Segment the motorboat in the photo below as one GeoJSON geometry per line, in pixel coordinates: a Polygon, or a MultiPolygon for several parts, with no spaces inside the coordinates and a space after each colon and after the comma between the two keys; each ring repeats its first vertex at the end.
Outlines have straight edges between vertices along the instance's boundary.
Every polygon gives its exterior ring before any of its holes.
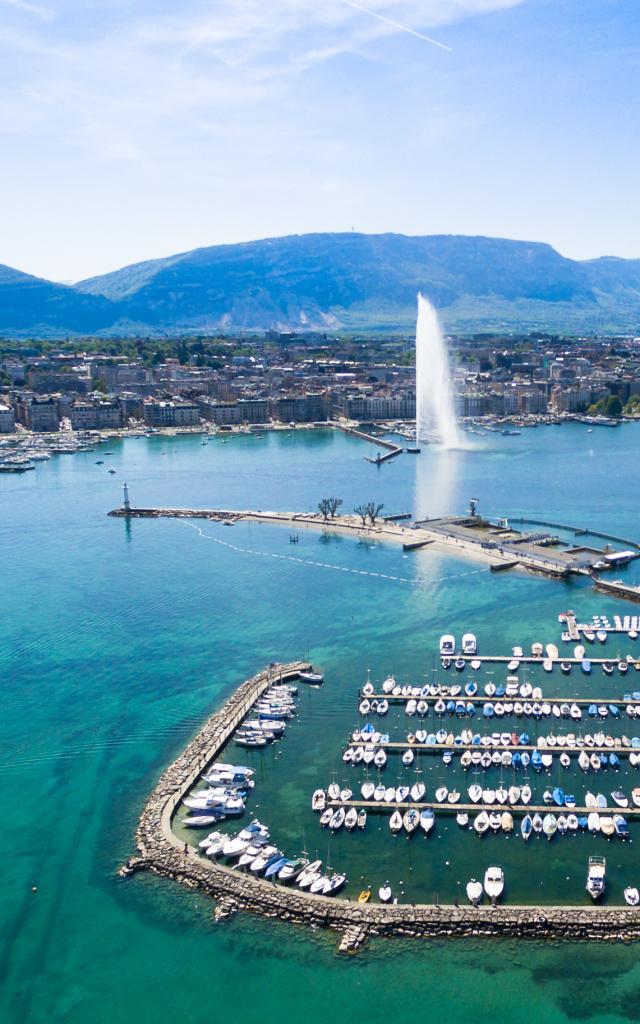
{"type": "Polygon", "coordinates": [[[553,661],[549,658],[545,658],[543,662],[543,669],[547,672],[551,672],[553,669],[553,661]]]}
{"type": "Polygon", "coordinates": [[[447,634],[441,636],[440,641],[440,655],[444,657],[449,657],[455,655],[455,639],[453,635],[447,634]]]}
{"type": "Polygon", "coordinates": [[[487,831],[490,825],[489,816],[486,811],[482,810],[474,819],[473,826],[477,834],[482,835],[487,831]]]}
{"type": "Polygon", "coordinates": [[[392,896],[392,889],[387,880],[384,885],[379,888],[378,893],[379,898],[381,902],[386,903],[390,903],[392,896]]]}
{"type": "Polygon", "coordinates": [[[467,884],[466,889],[467,896],[471,904],[475,906],[479,905],[482,899],[483,891],[482,883],[472,878],[467,884]]]}
{"type": "Polygon", "coordinates": [[[297,858],[289,861],[280,868],[278,875],[279,880],[285,884],[288,884],[296,880],[308,866],[309,862],[308,858],[297,858]]]}
{"type": "Polygon", "coordinates": [[[594,901],[598,900],[604,893],[606,885],[606,858],[593,856],[589,858],[588,867],[588,876],[586,886],[587,891],[594,901]]]}
{"type": "Polygon", "coordinates": [[[361,808],[358,812],[357,820],[357,824],[358,828],[363,829],[365,828],[367,819],[367,813],[365,809],[361,808]]]}
{"type": "Polygon", "coordinates": [[[484,891],[490,899],[494,905],[502,894],[504,889],[504,873],[501,867],[496,866],[492,866],[486,869],[484,880],[484,891]]]}
{"type": "Polygon", "coordinates": [[[310,863],[303,869],[296,881],[300,889],[308,889],[315,880],[321,876],[321,862],[319,859],[310,863]]]}
{"type": "Polygon", "coordinates": [[[530,814],[526,814],[522,820],[520,828],[522,838],[526,841],[529,839],[533,828],[532,824],[532,820],[530,814]]]}
{"type": "Polygon", "coordinates": [[[461,827],[465,827],[468,825],[469,817],[468,813],[464,811],[456,813],[456,823],[461,827]]]}
{"type": "Polygon", "coordinates": [[[325,809],[326,803],[326,795],[323,789],[317,789],[312,796],[312,811],[321,812],[325,809]]]}
{"type": "Polygon", "coordinates": [[[624,898],[626,903],[630,906],[637,906],[640,902],[640,894],[638,888],[632,887],[626,887],[624,890],[624,898]]]}
{"type": "Polygon", "coordinates": [[[465,633],[462,638],[462,653],[469,656],[477,654],[477,641],[476,636],[472,633],[465,633]]]}
{"type": "Polygon", "coordinates": [[[620,790],[616,790],[611,792],[611,796],[615,803],[620,807],[625,808],[629,807],[629,801],[625,794],[620,790]]]}

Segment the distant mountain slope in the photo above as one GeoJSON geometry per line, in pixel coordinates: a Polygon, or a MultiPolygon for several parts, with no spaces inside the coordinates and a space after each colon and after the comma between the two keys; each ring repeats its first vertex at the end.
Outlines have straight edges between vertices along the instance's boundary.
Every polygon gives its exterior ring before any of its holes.
{"type": "Polygon", "coordinates": [[[0,264],[0,333],[15,335],[43,336],[71,333],[92,333],[108,327],[114,322],[118,314],[114,309],[114,304],[103,296],[84,294],[73,287],[52,283],[0,264]]]}
{"type": "Polygon", "coordinates": [[[67,288],[15,273],[17,280],[5,282],[0,272],[0,333],[33,332],[156,333],[195,331],[288,329],[303,330],[411,330],[415,319],[416,293],[420,289],[436,303],[449,330],[517,330],[539,328],[570,331],[640,331],[640,261],[609,257],[581,262],[566,259],[547,244],[474,236],[438,236],[370,235],[346,233],[300,235],[206,248],[133,265],[67,288]]]}

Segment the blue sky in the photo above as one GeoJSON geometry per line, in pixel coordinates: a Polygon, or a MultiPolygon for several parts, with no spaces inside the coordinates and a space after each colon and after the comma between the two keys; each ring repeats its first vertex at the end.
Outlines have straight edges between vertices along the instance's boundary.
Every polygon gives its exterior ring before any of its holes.
{"type": "Polygon", "coordinates": [[[565,255],[582,259],[604,254],[640,257],[639,198],[640,0],[353,0],[0,0],[0,262],[56,280],[75,280],[141,260],[205,245],[299,232],[348,230],[483,234],[548,241],[565,255]],[[436,41],[449,51],[377,18],[374,13],[436,41]]]}

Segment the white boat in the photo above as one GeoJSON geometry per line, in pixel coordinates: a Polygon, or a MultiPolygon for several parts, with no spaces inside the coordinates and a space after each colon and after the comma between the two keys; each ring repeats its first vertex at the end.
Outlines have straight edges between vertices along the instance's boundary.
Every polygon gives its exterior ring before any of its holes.
{"type": "Polygon", "coordinates": [[[338,831],[344,824],[346,815],[344,808],[340,806],[334,813],[329,823],[329,828],[334,831],[338,831]]]}
{"type": "Polygon", "coordinates": [[[440,654],[444,657],[451,657],[455,652],[455,639],[453,635],[447,634],[441,636],[440,641],[440,654]]]}
{"type": "Polygon", "coordinates": [[[363,783],[361,787],[361,795],[365,801],[371,801],[373,798],[375,790],[375,783],[368,781],[363,783]]]}
{"type": "Polygon", "coordinates": [[[465,827],[468,825],[469,817],[468,813],[464,811],[456,813],[456,823],[461,827],[465,827]]]}
{"type": "Polygon", "coordinates": [[[416,782],[411,788],[410,792],[411,800],[415,803],[421,802],[426,793],[426,789],[425,785],[421,782],[416,782]]]}
{"type": "Polygon", "coordinates": [[[326,795],[323,789],[318,789],[313,793],[312,800],[312,811],[321,812],[326,808],[326,795]]]}
{"type": "Polygon", "coordinates": [[[321,860],[315,860],[304,868],[298,878],[298,886],[302,889],[309,888],[312,883],[315,879],[320,877],[321,871],[321,860]]]}
{"type": "Polygon", "coordinates": [[[389,823],[390,830],[395,833],[397,833],[402,829],[403,825],[403,818],[401,813],[399,810],[395,810],[391,816],[389,823]]]}
{"type": "Polygon", "coordinates": [[[358,812],[355,807],[351,807],[346,813],[344,818],[344,822],[345,828],[349,831],[353,830],[357,825],[358,816],[358,812]]]}
{"type": "Polygon", "coordinates": [[[404,813],[403,820],[403,824],[405,829],[408,834],[412,834],[419,825],[420,817],[419,813],[415,808],[410,808],[404,813]]]}
{"type": "Polygon", "coordinates": [[[607,639],[607,630],[598,630],[596,633],[597,640],[601,643],[605,643],[607,639]]]}
{"type": "Polygon", "coordinates": [[[630,906],[637,906],[640,902],[640,894],[638,888],[632,887],[628,887],[624,889],[624,898],[626,903],[630,906]]]}
{"type": "Polygon", "coordinates": [[[546,672],[551,672],[553,669],[553,661],[549,658],[545,658],[543,661],[543,667],[546,672]]]}
{"type": "Polygon", "coordinates": [[[494,905],[502,894],[504,889],[504,873],[501,867],[491,866],[486,870],[484,878],[484,890],[494,905]]]}
{"type": "Polygon", "coordinates": [[[379,898],[381,902],[386,903],[390,903],[392,896],[392,891],[388,881],[384,885],[379,888],[378,893],[379,898]]]}
{"type": "Polygon", "coordinates": [[[588,876],[586,886],[587,891],[593,900],[595,901],[603,895],[606,884],[606,859],[602,857],[594,857],[589,857],[588,876]]]}
{"type": "Polygon", "coordinates": [[[420,826],[427,835],[430,832],[434,825],[435,821],[435,815],[433,809],[423,809],[420,814],[420,826]]]}
{"type": "Polygon", "coordinates": [[[462,650],[464,654],[469,656],[477,654],[477,641],[476,636],[472,633],[465,633],[462,638],[462,650]]]}
{"type": "Polygon", "coordinates": [[[403,765],[408,766],[412,764],[415,756],[413,750],[407,749],[402,756],[402,761],[403,765]]]}
{"type": "Polygon", "coordinates": [[[278,878],[285,884],[292,882],[299,878],[309,865],[309,858],[297,858],[297,859],[289,861],[281,868],[278,874],[278,878]]]}
{"type": "Polygon", "coordinates": [[[474,830],[481,835],[487,831],[490,825],[489,816],[486,811],[482,810],[475,818],[473,824],[474,830]]]}
{"type": "Polygon", "coordinates": [[[309,671],[302,671],[298,673],[298,678],[302,681],[309,684],[316,685],[323,683],[324,679],[324,675],[320,673],[316,673],[309,671]]]}
{"type": "Polygon", "coordinates": [[[436,791],[435,795],[437,801],[441,803],[446,801],[448,794],[448,788],[445,786],[440,786],[436,791]]]}
{"type": "Polygon", "coordinates": [[[471,904],[475,906],[478,906],[482,899],[483,891],[482,883],[472,878],[467,884],[466,889],[467,896],[471,904]]]}
{"type": "Polygon", "coordinates": [[[483,795],[483,791],[481,786],[477,784],[474,784],[468,788],[468,794],[469,798],[472,803],[479,803],[482,799],[483,795]]]}
{"type": "Polygon", "coordinates": [[[482,664],[481,660],[476,658],[475,658],[471,660],[470,665],[473,671],[477,671],[481,668],[482,664]]]}

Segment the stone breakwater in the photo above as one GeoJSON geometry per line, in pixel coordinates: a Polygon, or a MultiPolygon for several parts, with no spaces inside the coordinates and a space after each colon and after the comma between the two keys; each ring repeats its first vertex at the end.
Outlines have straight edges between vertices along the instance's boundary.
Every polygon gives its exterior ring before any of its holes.
{"type": "Polygon", "coordinates": [[[201,890],[228,910],[244,910],[271,918],[344,932],[365,935],[417,937],[502,937],[635,941],[640,939],[640,910],[624,907],[570,906],[542,907],[516,906],[471,906],[398,904],[390,906],[352,903],[348,900],[316,896],[256,878],[206,859],[184,844],[172,831],[172,818],[181,800],[207,766],[214,759],[261,694],[276,681],[293,679],[309,665],[298,662],[284,665],[273,665],[243,683],[208,721],[171,766],[167,768],[144,806],[135,838],[140,856],[130,859],[120,873],[128,876],[144,870],[169,878],[188,887],[201,890]]]}

